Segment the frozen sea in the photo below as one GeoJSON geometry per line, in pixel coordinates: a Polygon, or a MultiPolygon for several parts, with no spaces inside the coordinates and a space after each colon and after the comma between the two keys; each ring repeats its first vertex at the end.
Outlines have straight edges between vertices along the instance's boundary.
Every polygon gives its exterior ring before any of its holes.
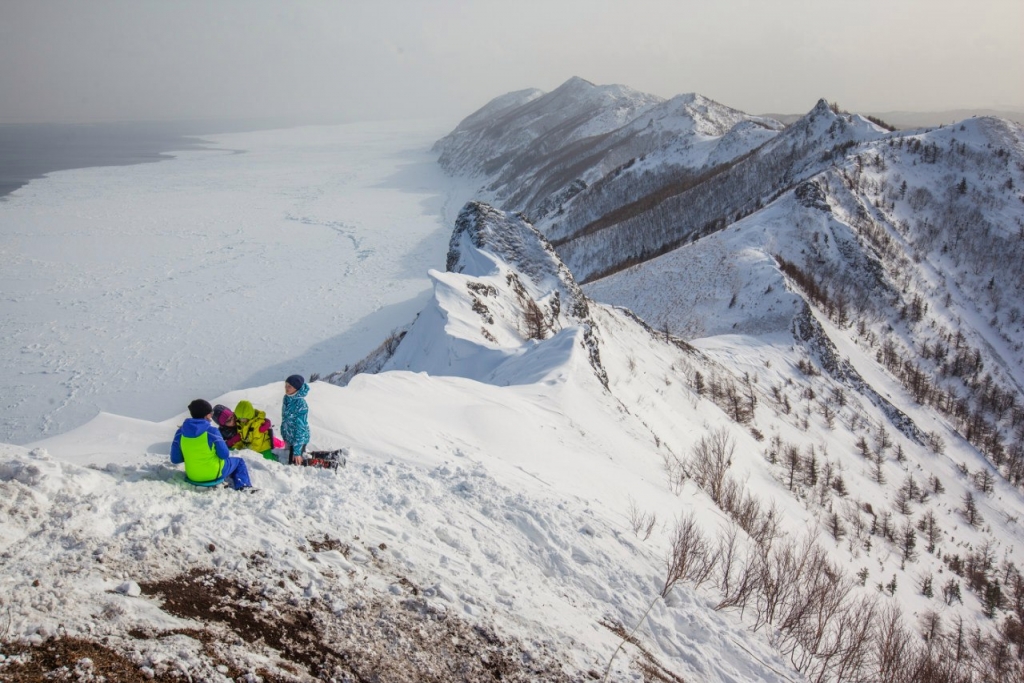
{"type": "Polygon", "coordinates": [[[164,419],[181,412],[191,398],[216,396],[236,388],[269,383],[293,373],[330,372],[358,360],[378,344],[389,331],[412,320],[429,294],[428,268],[443,268],[453,219],[469,193],[441,172],[429,147],[452,127],[450,121],[345,124],[202,136],[210,147],[171,152],[172,159],[158,163],[62,170],[18,188],[0,202],[0,308],[4,330],[0,354],[0,442],[25,443],[75,428],[102,411],[147,419],[164,419]]]}

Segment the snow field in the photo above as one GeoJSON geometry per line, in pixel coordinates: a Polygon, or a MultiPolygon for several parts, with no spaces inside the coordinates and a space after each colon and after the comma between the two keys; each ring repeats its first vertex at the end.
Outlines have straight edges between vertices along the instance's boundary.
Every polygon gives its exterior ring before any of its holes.
{"type": "MultiPolygon", "coordinates": [[[[120,634],[143,625],[166,630],[187,626],[158,610],[151,599],[130,595],[131,585],[206,566],[246,582],[286,576],[284,593],[300,601],[319,598],[343,618],[347,605],[365,591],[403,596],[409,581],[443,609],[533,642],[546,641],[558,652],[571,653],[578,667],[601,669],[618,639],[598,621],[638,619],[661,587],[659,545],[640,543],[623,525],[626,492],[658,510],[677,509],[681,504],[660,487],[656,461],[643,465],[618,423],[603,416],[590,391],[567,389],[568,397],[555,399],[537,386],[497,387],[468,380],[397,372],[359,377],[346,389],[315,383],[309,397],[315,448],[351,444],[355,455],[340,473],[282,466],[243,451],[259,493],[247,495],[224,489],[199,491],[180,482],[180,472],[151,447],[171,433],[177,420],[149,424],[104,416],[71,433],[50,439],[33,451],[6,446],[0,480],[6,510],[4,594],[11,596],[12,632],[31,638],[63,627],[74,634],[120,634]],[[336,551],[311,552],[307,540],[331,537],[351,546],[348,556],[336,551]],[[117,433],[120,446],[104,445],[104,434],[117,433]]],[[[750,668],[749,657],[721,660],[707,651],[735,651],[737,642],[771,662],[771,655],[728,616],[694,609],[702,600],[680,586],[667,604],[656,605],[648,619],[656,656],[710,680],[783,680],[750,668]]],[[[281,394],[278,383],[244,393],[276,419],[272,400],[281,394]]],[[[625,677],[629,658],[621,655],[615,670],[625,677]]],[[[217,399],[230,405],[240,391],[217,399]]],[[[181,659],[173,651],[149,657],[181,659]]]]}

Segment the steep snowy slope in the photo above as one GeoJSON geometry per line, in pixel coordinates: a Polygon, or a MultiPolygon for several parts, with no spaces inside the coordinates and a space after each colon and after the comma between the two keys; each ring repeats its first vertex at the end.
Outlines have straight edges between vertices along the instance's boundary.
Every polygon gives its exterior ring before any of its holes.
{"type": "Polygon", "coordinates": [[[798,284],[795,291],[815,304],[900,380],[911,384],[917,401],[937,406],[1009,476],[1020,481],[1021,396],[1024,385],[1021,304],[1024,299],[1024,249],[1020,238],[1024,217],[1020,186],[1024,179],[1024,148],[1020,126],[996,119],[980,119],[933,131],[893,135],[851,147],[836,166],[818,175],[728,229],[638,267],[593,284],[589,292],[596,298],[629,307],[654,325],[687,337],[736,332],[756,334],[787,329],[800,306],[785,288],[787,279],[798,284]],[[661,301],[644,295],[651,290],[663,293],[661,301]]]}
{"type": "Polygon", "coordinates": [[[558,250],[560,256],[580,281],[586,282],[658,256],[700,236],[720,229],[830,166],[853,145],[882,137],[887,131],[859,116],[833,111],[823,99],[805,117],[784,129],[777,121],[745,114],[695,94],[681,95],[667,101],[637,105],[639,98],[608,99],[609,86],[600,88],[574,78],[554,92],[492,116],[474,113],[472,125],[462,125],[434,146],[441,152],[440,164],[450,173],[478,175],[487,185],[480,195],[491,198],[507,210],[526,212],[558,250]],[[581,100],[586,103],[586,114],[565,127],[562,119],[579,110],[581,100]],[[564,114],[552,122],[551,102],[564,114]]]}
{"type": "MultiPolygon", "coordinates": [[[[604,139],[596,142],[588,157],[573,169],[578,175],[568,191],[554,187],[551,182],[526,186],[510,196],[507,206],[523,209],[538,220],[538,227],[552,239],[561,239],[572,232],[573,227],[597,219],[612,209],[632,202],[655,191],[741,158],[772,138],[782,129],[782,125],[770,119],[750,116],[696,94],[685,94],[673,98],[652,108],[604,139]]],[[[553,168],[549,175],[553,179],[565,178],[565,173],[556,173],[553,168]]]]}
{"type": "MultiPolygon", "coordinates": [[[[1024,295],[1024,194],[1024,135],[1018,125],[998,119],[978,119],[935,130],[900,133],[845,146],[834,165],[796,186],[768,206],[703,239],[585,287],[593,298],[629,307],[654,326],[688,338],[716,336],[694,343],[733,368],[744,357],[760,386],[779,364],[796,365],[803,376],[803,409],[792,398],[793,378],[768,381],[777,424],[757,426],[772,432],[795,411],[797,425],[809,434],[792,442],[805,444],[781,473],[789,483],[817,477],[807,448],[821,458],[823,442],[841,465],[861,471],[853,487],[844,473],[850,500],[843,509],[801,494],[837,539],[855,536],[868,555],[878,552],[876,536],[908,543],[896,554],[900,569],[890,576],[911,580],[928,599],[915,610],[933,626],[936,613],[949,633],[950,607],[970,592],[983,623],[1002,632],[992,652],[1021,653],[1019,560],[1010,559],[1021,538],[1017,513],[1024,474],[1024,392],[1020,310],[1024,295]],[[880,412],[876,417],[841,416],[851,390],[861,394],[880,412]],[[812,434],[815,419],[847,440],[840,450],[812,434]],[[905,443],[894,453],[893,432],[927,448],[919,459],[905,443]],[[765,349],[752,358],[742,348],[749,345],[765,349]],[[931,502],[912,505],[915,490],[931,502]],[[893,520],[908,523],[900,533],[892,530],[893,520]],[[924,554],[916,536],[930,538],[924,554]],[[974,514],[980,504],[988,505],[988,514],[974,514]]],[[[1020,680],[1019,661],[1003,672],[979,680],[1020,680]]],[[[773,449],[782,463],[787,438],[778,435],[773,449]]],[[[861,555],[850,541],[850,562],[861,555]]]]}
{"type": "MultiPolygon", "coordinates": [[[[720,334],[696,343],[705,352],[671,352],[652,363],[643,343],[636,343],[633,318],[590,301],[588,323],[595,332],[611,396],[648,429],[661,455],[666,486],[677,493],[696,482],[734,524],[732,535],[705,520],[697,528],[717,540],[707,577],[691,568],[689,578],[714,584],[719,606],[753,611],[748,626],[767,630],[790,664],[815,680],[1019,680],[1022,670],[1006,656],[1018,652],[1024,582],[1019,570],[1024,532],[1017,523],[1024,501],[1018,489],[992,475],[989,463],[940,413],[916,403],[910,391],[876,364],[871,347],[861,349],[849,334],[850,320],[839,326],[809,307],[775,264],[804,252],[829,261],[834,278],[863,282],[862,294],[891,295],[895,290],[876,260],[858,249],[859,235],[830,211],[821,188],[810,183],[754,216],[681,251],[586,288],[605,297],[616,290],[651,317],[681,308],[675,296],[695,288],[709,296],[697,305],[711,312],[701,324],[713,325],[716,311],[748,335],[720,334]],[[794,572],[804,597],[772,595],[774,572],[794,572]],[[709,245],[721,255],[696,276],[686,270],[706,258],[709,245]],[[714,427],[702,420],[721,411],[733,422],[714,427]],[[788,618],[773,614],[775,600],[790,601],[788,618]],[[899,659],[881,651],[895,645],[906,650],[899,659]],[[924,672],[938,668],[948,677],[926,678],[924,672]],[[837,603],[818,602],[825,591],[834,595],[837,603]],[[965,633],[978,634],[968,654],[965,633]],[[929,638],[927,649],[915,645],[921,633],[929,638]],[[819,624],[808,632],[807,618],[819,624]]],[[[465,376],[481,369],[482,354],[503,347],[487,329],[500,327],[513,338],[517,334],[461,295],[448,298],[429,322],[420,317],[395,356],[409,358],[442,328],[456,339],[429,372],[465,376]],[[414,334],[420,326],[434,331],[427,337],[414,334]]],[[[459,219],[464,226],[494,216],[479,236],[491,253],[519,253],[525,223],[472,204],[459,219]]],[[[515,302],[511,316],[523,320],[526,308],[502,280],[502,269],[489,261],[471,270],[478,280],[446,275],[451,292],[494,290],[498,300],[515,302]]],[[[537,380],[552,381],[548,366],[524,359],[543,357],[532,347],[506,362],[532,367],[537,380]]],[[[665,513],[640,507],[627,512],[637,529],[665,513]]],[[[532,290],[540,301],[551,292],[550,285],[532,290]]],[[[452,245],[461,244],[468,232],[457,230],[452,245]]],[[[450,266],[463,263],[454,245],[450,266]]],[[[508,323],[510,308],[493,317],[508,323]]],[[[585,346],[578,342],[572,347],[579,358],[585,346]]]]}
{"type": "Polygon", "coordinates": [[[620,85],[598,86],[574,76],[552,92],[537,96],[537,91],[522,91],[501,96],[467,118],[451,133],[437,142],[434,149],[440,153],[439,163],[450,173],[464,175],[492,175],[510,167],[521,168],[552,150],[563,148],[582,139],[605,134],[620,127],[662,100],[620,85]],[[506,106],[510,103],[523,102],[518,106],[506,106]]]}
{"type": "Polygon", "coordinates": [[[743,216],[760,208],[777,196],[831,165],[832,156],[857,143],[881,137],[883,130],[856,115],[837,114],[822,100],[809,114],[754,150],[712,168],[677,173],[660,184],[626,188],[628,192],[604,198],[602,202],[581,205],[577,211],[567,206],[565,217],[548,233],[560,255],[581,282],[586,282],[658,256],[688,242],[721,229],[743,216]]]}

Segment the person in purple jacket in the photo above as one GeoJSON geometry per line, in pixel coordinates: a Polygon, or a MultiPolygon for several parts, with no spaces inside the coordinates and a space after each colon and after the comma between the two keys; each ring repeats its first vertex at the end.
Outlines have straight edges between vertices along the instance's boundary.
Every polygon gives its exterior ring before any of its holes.
{"type": "Polygon", "coordinates": [[[189,404],[188,408],[191,418],[186,420],[177,431],[172,442],[170,457],[171,462],[175,464],[184,463],[186,477],[193,482],[202,483],[214,481],[223,477],[231,479],[233,487],[237,490],[253,490],[245,461],[241,458],[230,456],[228,447],[216,426],[210,420],[214,410],[211,404],[204,399],[196,399],[189,404]]]}

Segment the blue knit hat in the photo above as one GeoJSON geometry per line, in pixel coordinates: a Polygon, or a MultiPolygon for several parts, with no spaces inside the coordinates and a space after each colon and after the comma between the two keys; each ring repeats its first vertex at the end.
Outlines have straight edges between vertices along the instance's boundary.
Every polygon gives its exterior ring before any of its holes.
{"type": "Polygon", "coordinates": [[[305,383],[304,379],[301,375],[295,374],[290,376],[286,379],[286,383],[290,385],[297,390],[300,390],[305,383]]]}

